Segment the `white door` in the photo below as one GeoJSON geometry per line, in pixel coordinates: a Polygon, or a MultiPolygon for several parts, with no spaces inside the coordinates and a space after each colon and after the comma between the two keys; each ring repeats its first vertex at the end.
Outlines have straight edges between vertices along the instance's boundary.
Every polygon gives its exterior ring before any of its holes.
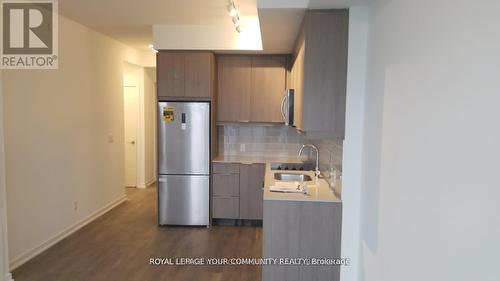
{"type": "Polygon", "coordinates": [[[128,187],[137,187],[137,137],[138,115],[138,105],[139,89],[135,86],[124,86],[124,117],[125,125],[124,123],[125,151],[125,185],[128,187]]]}

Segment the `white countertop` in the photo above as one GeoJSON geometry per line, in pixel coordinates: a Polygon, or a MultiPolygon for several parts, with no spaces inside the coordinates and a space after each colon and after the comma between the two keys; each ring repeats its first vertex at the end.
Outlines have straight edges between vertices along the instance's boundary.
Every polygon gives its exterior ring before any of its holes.
{"type": "Polygon", "coordinates": [[[264,187],[264,200],[274,200],[297,201],[325,202],[334,203],[340,203],[341,200],[330,187],[328,183],[325,179],[315,179],[314,171],[289,171],[271,170],[270,164],[267,162],[264,187]],[[306,174],[312,177],[313,181],[307,182],[308,194],[294,193],[271,192],[270,187],[274,185],[277,180],[274,179],[274,173],[306,174]]]}

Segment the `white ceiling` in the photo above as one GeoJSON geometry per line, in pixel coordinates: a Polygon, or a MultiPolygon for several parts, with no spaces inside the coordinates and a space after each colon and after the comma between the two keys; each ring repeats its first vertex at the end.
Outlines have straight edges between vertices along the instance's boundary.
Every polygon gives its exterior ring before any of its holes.
{"type": "Polygon", "coordinates": [[[339,9],[348,8],[352,6],[360,5],[364,5],[368,4],[371,0],[257,0],[257,5],[259,9],[276,8],[298,8],[321,9],[339,9]]]}
{"type": "Polygon", "coordinates": [[[198,49],[220,51],[262,51],[262,42],[259,17],[256,4],[256,0],[237,0],[237,6],[239,13],[241,32],[237,32],[229,15],[225,6],[228,2],[224,0],[223,5],[219,10],[223,12],[216,22],[212,22],[206,21],[202,24],[153,24],[153,41],[156,49],[198,49]]]}
{"type": "Polygon", "coordinates": [[[124,0],[61,0],[59,9],[61,14],[67,17],[134,47],[142,49],[147,49],[148,45],[152,43],[152,24],[176,24],[193,25],[216,24],[222,21],[230,21],[226,10],[227,0],[124,0]]]}
{"type": "MultiPolygon", "coordinates": [[[[231,20],[226,11],[227,0],[98,0],[61,0],[59,9],[61,14],[67,17],[116,39],[128,45],[146,51],[153,40],[152,25],[227,25],[231,20]]],[[[235,3],[247,9],[252,5],[254,10],[258,8],[258,15],[262,37],[263,50],[267,53],[285,53],[290,52],[296,37],[306,8],[344,8],[356,2],[369,0],[235,0],[235,3]]]]}

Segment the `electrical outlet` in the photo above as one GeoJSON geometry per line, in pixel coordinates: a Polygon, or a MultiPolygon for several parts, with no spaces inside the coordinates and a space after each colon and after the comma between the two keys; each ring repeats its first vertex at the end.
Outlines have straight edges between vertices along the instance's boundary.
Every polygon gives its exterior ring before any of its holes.
{"type": "Polygon", "coordinates": [[[78,210],[78,202],[76,201],[74,201],[74,209],[75,211],[78,210]]]}
{"type": "Polygon", "coordinates": [[[240,143],[240,152],[245,152],[246,150],[246,146],[243,142],[241,145],[240,143]]]}

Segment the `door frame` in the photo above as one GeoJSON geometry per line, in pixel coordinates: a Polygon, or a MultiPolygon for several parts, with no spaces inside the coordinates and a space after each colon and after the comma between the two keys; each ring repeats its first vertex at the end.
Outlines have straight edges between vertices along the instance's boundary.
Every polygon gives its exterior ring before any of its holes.
{"type": "Polygon", "coordinates": [[[137,153],[137,171],[136,188],[146,188],[157,180],[155,174],[151,179],[151,170],[157,169],[155,161],[151,167],[149,162],[145,162],[151,158],[151,153],[154,153],[156,142],[156,137],[151,135],[156,132],[156,125],[152,130],[149,118],[157,119],[155,114],[153,117],[149,114],[151,109],[156,110],[155,100],[156,102],[156,96],[154,92],[154,88],[149,87],[156,82],[154,76],[147,68],[131,63],[125,61],[123,71],[123,87],[130,86],[136,86],[138,91],[137,110],[137,137],[136,141],[137,153]],[[153,137],[153,143],[150,142],[153,137]],[[153,151],[151,151],[151,146],[153,147],[153,151]],[[149,103],[153,101],[153,105],[149,103]]]}
{"type": "MultiPolygon", "coordinates": [[[[125,88],[136,88],[138,92],[137,93],[136,100],[137,110],[136,114],[137,114],[136,118],[137,122],[136,129],[136,151],[135,155],[136,161],[136,171],[135,184],[135,188],[140,188],[139,183],[139,175],[140,169],[139,165],[140,153],[140,149],[139,149],[141,141],[140,133],[141,133],[140,127],[141,115],[141,107],[140,98],[141,90],[139,85],[135,85],[128,83],[130,84],[124,84],[123,87],[123,96],[125,93],[125,88]]],[[[125,151],[125,147],[127,142],[124,135],[123,148],[125,151]]],[[[125,131],[125,111],[124,113],[124,133],[125,131]]],[[[125,108],[125,102],[122,107],[125,108]]],[[[125,187],[130,187],[126,185],[125,183],[125,187]]]]}

